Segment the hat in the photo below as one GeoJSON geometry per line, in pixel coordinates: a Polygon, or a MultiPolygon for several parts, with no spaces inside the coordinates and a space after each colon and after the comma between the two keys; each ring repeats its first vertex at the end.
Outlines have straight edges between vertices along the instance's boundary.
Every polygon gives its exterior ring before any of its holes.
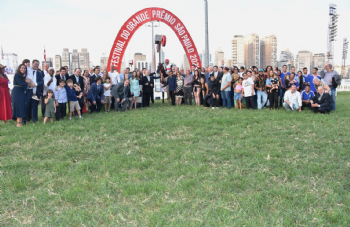
{"type": "Polygon", "coordinates": [[[169,62],[169,59],[166,59],[165,62],[169,62]]]}
{"type": "Polygon", "coordinates": [[[261,72],[265,71],[264,70],[260,68],[258,71],[261,72]]]}
{"type": "Polygon", "coordinates": [[[5,66],[1,64],[0,63],[0,68],[6,68],[8,66],[5,66]]]}

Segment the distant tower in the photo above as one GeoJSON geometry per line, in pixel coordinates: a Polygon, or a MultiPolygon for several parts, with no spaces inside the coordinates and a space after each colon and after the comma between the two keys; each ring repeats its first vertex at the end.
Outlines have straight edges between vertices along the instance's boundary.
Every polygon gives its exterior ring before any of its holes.
{"type": "Polygon", "coordinates": [[[338,18],[339,16],[336,12],[336,8],[338,7],[334,4],[330,4],[329,7],[329,16],[328,35],[328,42],[327,55],[327,59],[330,64],[333,64],[334,56],[334,42],[336,41],[335,37],[337,36],[337,27],[336,23],[338,22],[338,18]]]}
{"type": "Polygon", "coordinates": [[[345,76],[346,73],[345,70],[347,55],[348,49],[348,45],[349,41],[347,41],[347,38],[344,38],[343,41],[343,48],[342,63],[341,74],[342,78],[346,78],[346,74],[345,76]]]}

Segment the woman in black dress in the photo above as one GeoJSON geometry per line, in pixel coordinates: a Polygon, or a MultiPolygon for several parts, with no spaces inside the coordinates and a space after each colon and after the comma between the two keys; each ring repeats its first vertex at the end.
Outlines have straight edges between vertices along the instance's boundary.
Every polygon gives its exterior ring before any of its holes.
{"type": "Polygon", "coordinates": [[[193,87],[193,92],[195,97],[195,101],[197,106],[200,106],[200,99],[201,87],[200,83],[201,84],[200,80],[201,76],[198,70],[195,70],[194,74],[193,87]]]}
{"type": "Polygon", "coordinates": [[[21,127],[22,125],[22,118],[26,117],[25,106],[25,91],[27,91],[28,85],[25,79],[27,74],[27,68],[24,64],[20,64],[18,68],[16,73],[14,77],[14,82],[13,80],[14,87],[11,94],[12,105],[13,107],[12,115],[12,119],[16,121],[17,119],[17,127],[21,127]]]}
{"type": "Polygon", "coordinates": [[[212,98],[212,109],[215,109],[215,105],[218,110],[219,108],[219,98],[220,88],[220,84],[218,80],[214,78],[214,74],[211,74],[210,78],[212,98]]]}

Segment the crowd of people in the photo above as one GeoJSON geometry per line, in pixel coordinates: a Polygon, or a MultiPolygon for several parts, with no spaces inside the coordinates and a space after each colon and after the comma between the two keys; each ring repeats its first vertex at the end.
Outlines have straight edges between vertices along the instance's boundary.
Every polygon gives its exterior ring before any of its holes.
{"type": "Polygon", "coordinates": [[[30,121],[37,122],[39,105],[45,124],[48,119],[57,121],[76,116],[80,118],[83,114],[88,113],[100,112],[104,105],[104,111],[108,113],[111,109],[123,111],[141,108],[150,106],[150,102],[154,103],[154,88],[155,80],[159,79],[167,94],[167,101],[169,105],[195,105],[213,109],[223,108],[250,109],[277,109],[282,107],[289,111],[301,111],[305,109],[309,109],[316,113],[329,113],[336,110],[336,89],[341,83],[341,79],[338,73],[332,70],[332,65],[326,63],[323,69],[313,68],[310,75],[306,67],[301,71],[296,72],[294,66],[289,73],[285,64],[281,70],[276,67],[267,66],[264,70],[254,66],[250,68],[226,66],[201,68],[194,65],[185,70],[170,66],[169,60],[165,60],[164,71],[155,74],[146,69],[140,70],[136,68],[132,73],[128,67],[119,73],[112,64],[108,73],[106,66],[101,70],[99,66],[83,71],[79,68],[74,69],[74,73],[69,76],[69,69],[66,65],[57,72],[46,63],[39,70],[39,61],[25,59],[19,66],[14,77],[13,83],[14,87],[10,95],[8,84],[9,80],[5,73],[5,66],[0,65],[0,120],[5,121],[12,119],[16,121],[18,128],[30,121]],[[67,117],[67,108],[69,113],[67,117]]]}

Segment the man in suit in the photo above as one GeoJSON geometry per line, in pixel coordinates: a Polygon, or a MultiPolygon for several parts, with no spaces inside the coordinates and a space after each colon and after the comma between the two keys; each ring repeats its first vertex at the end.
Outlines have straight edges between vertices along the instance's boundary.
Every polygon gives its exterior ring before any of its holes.
{"type": "MultiPolygon", "coordinates": [[[[81,89],[82,94],[84,90],[84,80],[82,76],[81,75],[81,70],[80,68],[76,68],[74,71],[74,74],[69,77],[73,82],[73,84],[79,83],[81,89]]],[[[79,99],[78,97],[78,102],[81,110],[83,110],[84,104],[84,98],[82,97],[79,99]]],[[[75,115],[77,116],[77,111],[75,111],[75,115]]],[[[83,111],[80,111],[82,116],[83,112],[83,111]]]]}
{"type": "Polygon", "coordinates": [[[153,92],[154,82],[153,78],[150,75],[150,71],[148,70],[146,70],[146,75],[142,78],[143,88],[143,107],[149,107],[151,93],[153,92]]]}
{"type": "Polygon", "coordinates": [[[91,104],[91,113],[95,112],[93,111],[100,112],[101,109],[103,104],[104,104],[104,88],[102,84],[102,79],[99,75],[97,78],[96,76],[96,83],[92,84],[86,96],[86,97],[91,104]]]}
{"type": "Polygon", "coordinates": [[[90,78],[90,87],[94,82],[95,84],[95,79],[99,76],[100,72],[100,71],[99,67],[95,67],[94,70],[94,72],[90,78]]]}
{"type": "Polygon", "coordinates": [[[32,71],[26,76],[26,80],[31,80],[31,82],[28,86],[28,89],[25,95],[25,110],[27,114],[27,117],[22,119],[22,124],[25,125],[27,120],[29,121],[31,118],[34,122],[38,121],[38,106],[42,91],[42,88],[44,84],[43,76],[42,72],[38,71],[39,64],[39,60],[33,60],[32,63],[32,71]]]}
{"type": "Polygon", "coordinates": [[[332,109],[332,99],[330,94],[325,92],[323,87],[321,86],[319,86],[316,94],[313,98],[311,102],[311,106],[314,113],[321,113],[325,114],[325,113],[329,114],[332,109]]]}
{"type": "MultiPolygon", "coordinates": [[[[214,66],[214,76],[215,80],[218,80],[219,81],[219,85],[221,88],[221,85],[223,74],[222,68],[220,68],[220,71],[218,67],[219,66],[214,66]]],[[[221,106],[222,104],[222,100],[221,93],[219,93],[219,102],[221,106]]]]}
{"type": "Polygon", "coordinates": [[[65,67],[61,67],[60,70],[60,74],[58,74],[54,77],[56,77],[56,86],[59,86],[59,81],[62,79],[66,81],[68,80],[68,77],[66,77],[66,69],[65,67]]]}
{"type": "MultiPolygon", "coordinates": [[[[127,97],[130,92],[130,85],[129,87],[130,81],[128,80],[124,80],[126,81],[121,82],[114,86],[112,90],[112,94],[115,99],[115,111],[117,112],[119,108],[119,103],[121,106],[121,111],[124,112],[128,106],[128,99],[127,97]]],[[[132,96],[132,93],[131,94],[132,96]]]]}

